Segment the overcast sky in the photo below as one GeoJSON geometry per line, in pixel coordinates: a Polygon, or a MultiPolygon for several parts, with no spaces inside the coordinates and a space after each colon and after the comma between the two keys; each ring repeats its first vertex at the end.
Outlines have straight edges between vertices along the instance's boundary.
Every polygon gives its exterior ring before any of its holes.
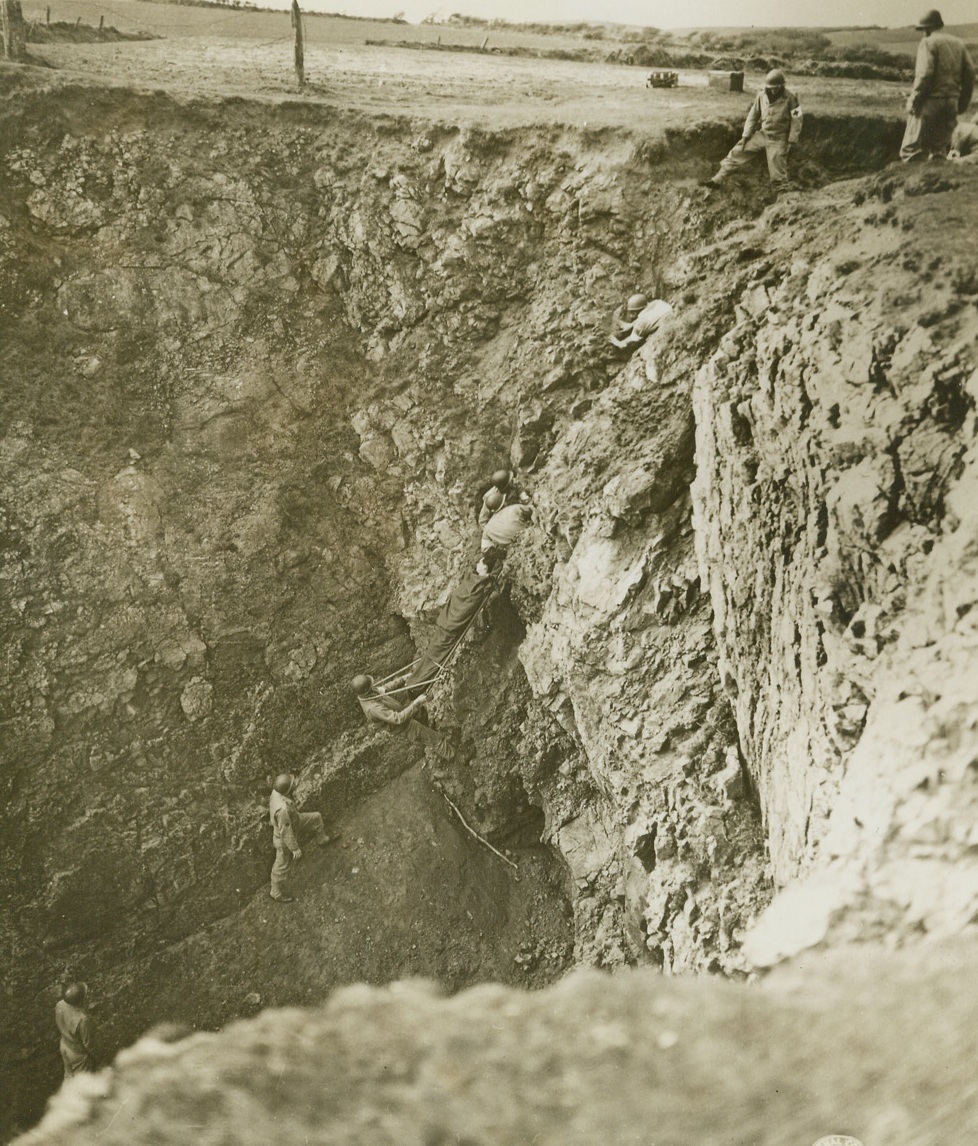
{"type": "MultiPolygon", "coordinates": [[[[608,21],[666,28],[701,26],[833,26],[874,25],[893,27],[912,25],[930,5],[923,0],[741,0],[307,0],[306,8],[375,17],[402,12],[413,23],[433,14],[448,15],[455,12],[484,17],[496,17],[518,22],[608,21]]],[[[940,7],[945,21],[948,25],[976,20],[976,0],[955,0],[940,7]]]]}

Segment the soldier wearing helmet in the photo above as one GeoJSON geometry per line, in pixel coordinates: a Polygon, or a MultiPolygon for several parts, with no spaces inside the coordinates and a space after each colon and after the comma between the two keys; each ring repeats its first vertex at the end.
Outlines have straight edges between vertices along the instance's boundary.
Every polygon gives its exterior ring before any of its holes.
{"type": "Polygon", "coordinates": [[[63,992],[62,998],[55,1006],[55,1020],[60,1036],[60,1051],[63,1063],[65,1079],[81,1072],[91,1072],[96,1070],[94,1049],[95,1045],[94,1026],[85,1008],[88,996],[87,984],[79,981],[69,984],[63,992]]]}
{"type": "Polygon", "coordinates": [[[325,845],[332,841],[325,831],[322,815],[314,812],[304,813],[298,812],[293,796],[296,780],[291,773],[281,773],[274,779],[269,800],[269,817],[273,832],[273,843],[276,855],[271,872],[270,897],[279,903],[291,903],[296,899],[287,892],[287,885],[293,873],[296,861],[301,858],[302,854],[299,838],[312,831],[320,844],[325,845]]]}
{"type": "MultiPolygon", "coordinates": [[[[483,507],[485,511],[485,521],[495,512],[502,508],[506,501],[506,496],[503,491],[494,486],[483,496],[483,507]]],[[[480,513],[480,524],[484,524],[482,517],[480,513]]]]}
{"type": "Polygon", "coordinates": [[[975,69],[964,43],[958,38],[943,31],[944,23],[939,10],[930,10],[921,17],[916,27],[924,33],[917,52],[914,85],[907,104],[908,117],[900,154],[904,162],[947,157],[958,116],[968,108],[974,89],[975,69]]]}
{"type": "Polygon", "coordinates": [[[493,515],[506,505],[521,502],[525,503],[529,500],[527,495],[516,485],[514,473],[508,469],[499,469],[491,475],[491,486],[482,496],[478,516],[479,525],[484,527],[493,515]]]}
{"type": "Polygon", "coordinates": [[[644,343],[666,317],[673,312],[673,306],[661,299],[654,299],[642,307],[625,332],[619,337],[612,336],[611,343],[619,349],[630,350],[644,343]]]}
{"type": "Polygon", "coordinates": [[[425,692],[406,703],[398,698],[404,694],[403,686],[410,673],[405,673],[382,686],[377,684],[372,676],[358,673],[351,682],[351,687],[368,722],[404,736],[410,742],[425,748],[431,748],[442,760],[451,761],[455,756],[450,738],[417,719],[416,715],[427,699],[425,692]]]}
{"type": "Polygon", "coordinates": [[[638,316],[648,303],[648,298],[644,293],[638,292],[631,295],[613,312],[610,333],[610,337],[612,341],[626,337],[631,333],[632,326],[638,316]]]}
{"type": "Polygon", "coordinates": [[[761,152],[765,153],[771,182],[776,187],[785,187],[788,182],[787,156],[790,147],[800,136],[803,118],[797,97],[787,89],[783,72],[776,69],[767,73],[763,90],[758,93],[746,117],[741,139],[721,162],[719,171],[704,183],[708,187],[717,187],[729,176],[740,172],[753,162],[753,158],[761,152]]]}

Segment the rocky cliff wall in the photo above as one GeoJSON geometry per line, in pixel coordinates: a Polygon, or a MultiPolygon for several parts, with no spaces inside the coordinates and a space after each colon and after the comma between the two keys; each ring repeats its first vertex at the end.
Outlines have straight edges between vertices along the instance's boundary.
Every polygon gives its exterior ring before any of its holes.
{"type": "Polygon", "coordinates": [[[832,934],[947,937],[969,924],[978,908],[974,862],[974,625],[974,460],[978,281],[969,242],[978,206],[978,183],[968,170],[930,167],[927,171],[896,171],[782,207],[711,254],[710,266],[736,284],[733,320],[695,382],[698,470],[694,490],[697,549],[713,602],[722,678],[736,714],[741,743],[759,787],[776,882],[788,889],[750,945],[754,962],[773,960],[832,934]],[[737,273],[746,250],[758,252],[745,273],[737,273]]]}
{"type": "Polygon", "coordinates": [[[113,981],[111,1039],[135,1036],[156,951],[235,911],[267,880],[266,776],[286,767],[301,772],[300,798],[337,821],[413,761],[402,745],[366,732],[346,685],[359,669],[385,673],[408,661],[475,544],[477,484],[506,458],[519,467],[539,507],[540,529],[508,559],[506,582],[469,654],[431,703],[437,720],[461,726],[478,747],[474,762],[441,778],[473,826],[501,846],[543,838],[565,859],[576,902],[577,960],[613,966],[644,958],[674,967],[742,967],[738,945],[766,878],[756,818],[738,785],[734,725],[714,688],[708,602],[698,589],[689,523],[693,435],[687,387],[674,402],[655,385],[655,360],[617,358],[605,342],[609,311],[638,284],[658,290],[671,252],[712,226],[664,162],[622,135],[597,138],[556,128],[503,136],[341,116],[324,125],[316,109],[174,104],[163,97],[43,91],[7,105],[4,123],[2,262],[5,533],[5,870],[12,871],[4,920],[15,995],[32,1003],[4,1011],[26,1065],[48,1045],[51,995],[65,975],[113,981]],[[633,419],[626,454],[605,440],[633,419]],[[726,788],[709,778],[733,762],[726,788]],[[660,754],[644,775],[646,746],[660,754]]]}
{"type": "MultiPolygon", "coordinates": [[[[474,545],[477,484],[506,458],[517,467],[537,506],[537,527],[507,557],[505,590],[431,710],[476,742],[475,760],[440,777],[476,829],[503,846],[541,837],[563,858],[575,896],[576,961],[612,967],[645,959],[670,970],[746,970],[743,936],[771,890],[760,808],[779,884],[827,863],[829,830],[841,832],[831,903],[876,867],[881,834],[876,798],[889,759],[867,738],[873,693],[863,661],[891,664],[884,610],[945,593],[939,546],[967,548],[962,492],[972,434],[969,341],[974,285],[963,250],[940,270],[948,211],[972,219],[974,187],[966,175],[891,177],[773,206],[752,231],[727,223],[765,207],[752,190],[708,204],[684,177],[686,139],[651,149],[629,135],[548,128],[497,134],[335,114],[326,125],[316,108],[173,104],[162,97],[37,94],[6,109],[1,242],[4,388],[6,715],[14,746],[5,771],[4,869],[17,872],[4,919],[18,995],[35,1000],[11,1019],[29,1056],[49,1022],[50,991],[65,973],[127,967],[154,945],[177,942],[263,885],[270,856],[259,824],[267,774],[288,766],[302,773],[301,797],[339,818],[412,763],[403,747],[364,731],[346,685],[353,672],[406,664],[474,545]],[[607,346],[608,314],[637,285],[670,296],[676,318],[629,361],[607,346]]],[[[941,764],[960,731],[934,743],[935,778],[912,777],[920,754],[899,734],[909,761],[885,806],[920,823],[887,857],[927,873],[925,896],[972,847],[964,826],[968,750],[941,764]]],[[[969,608],[963,597],[947,634],[958,658],[969,608]]],[[[907,656],[929,658],[930,637],[904,635],[907,656]]],[[[885,910],[912,927],[917,908],[894,897],[885,910]]],[[[141,981],[117,1004],[137,1024],[141,981]]],[[[893,695],[910,661],[892,662],[893,695]]]]}

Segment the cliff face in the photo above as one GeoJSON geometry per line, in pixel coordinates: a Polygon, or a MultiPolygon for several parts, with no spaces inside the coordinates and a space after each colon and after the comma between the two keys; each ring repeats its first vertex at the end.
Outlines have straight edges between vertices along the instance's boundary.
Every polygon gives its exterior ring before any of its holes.
{"type": "MultiPolygon", "coordinates": [[[[517,851],[542,837],[564,864],[574,915],[575,961],[608,967],[647,960],[670,970],[747,970],[742,940],[776,882],[817,878],[825,920],[850,903],[857,923],[957,928],[970,918],[970,890],[956,881],[935,916],[919,905],[969,853],[967,684],[974,282],[964,248],[948,248],[946,215],[974,222],[976,183],[966,174],[903,173],[772,206],[752,230],[720,229],[731,216],[760,209],[753,193],[706,204],[680,175],[697,135],[651,152],[624,135],[544,128],[497,134],[335,114],[325,126],[313,107],[189,106],[117,92],[74,104],[42,92],[6,111],[0,270],[5,386],[0,464],[8,496],[3,550],[6,728],[4,867],[16,873],[4,926],[13,954],[13,989],[35,1002],[9,1019],[27,1056],[47,1028],[52,989],[66,974],[111,975],[120,1038],[138,1029],[145,987],[161,970],[155,952],[238,910],[266,881],[270,847],[260,823],[268,775],[287,767],[301,773],[300,799],[339,823],[413,762],[403,743],[365,730],[347,681],[364,668],[381,676],[406,663],[475,547],[478,483],[509,460],[536,504],[536,526],[507,556],[504,588],[430,709],[476,743],[475,760],[439,778],[474,830],[517,851]],[[629,360],[607,345],[608,314],[636,286],[670,295],[675,318],[629,360]]],[[[756,963],[812,937],[790,914],[790,894],[762,924],[756,963]]],[[[540,895],[559,900],[552,872],[541,873],[540,895]]],[[[390,977],[415,966],[390,949],[390,977]]],[[[561,947],[554,927],[537,950],[561,947]]]]}
{"type": "MultiPolygon", "coordinates": [[[[974,224],[978,189],[972,173],[932,169],[923,173],[898,172],[834,189],[805,203],[774,210],[735,244],[764,250],[764,259],[737,282],[734,321],[696,378],[697,471],[694,493],[697,548],[713,602],[722,677],[734,708],[742,745],[758,783],[776,881],[790,888],[750,946],[754,961],[767,962],[837,931],[853,936],[957,933],[975,914],[974,819],[974,488],[976,288],[973,253],[963,239],[974,224]]],[[[715,252],[710,266],[736,279],[737,250],[715,252]]]]}
{"type": "MultiPolygon", "coordinates": [[[[263,892],[271,856],[263,812],[268,776],[288,767],[301,774],[300,799],[336,825],[414,761],[403,742],[366,731],[347,682],[365,668],[382,676],[410,660],[456,576],[475,553],[477,485],[507,458],[518,467],[537,504],[539,528],[507,561],[506,586],[430,708],[477,744],[475,761],[440,778],[470,825],[499,846],[522,848],[543,838],[566,863],[568,893],[541,871],[542,921],[571,894],[577,961],[614,966],[645,958],[675,968],[742,967],[738,943],[765,883],[757,817],[736,782],[735,733],[727,705],[715,695],[708,602],[698,588],[689,519],[693,436],[687,387],[660,393],[653,359],[615,357],[605,341],[609,311],[638,284],[656,290],[669,252],[713,224],[627,138],[596,140],[554,129],[501,137],[351,117],[323,126],[314,109],[190,106],[116,92],[77,100],[44,92],[7,108],[2,245],[4,488],[9,491],[4,551],[6,668],[5,869],[13,872],[4,924],[13,962],[12,990],[31,1004],[5,1012],[25,1067],[46,1046],[56,984],[77,974],[102,983],[108,1042],[123,1043],[143,1028],[147,994],[181,998],[166,951],[263,892]],[[732,761],[723,789],[709,778],[732,761]],[[629,421],[627,452],[613,443],[629,421]]],[[[509,971],[515,981],[546,979],[564,965],[560,929],[545,924],[509,971]]],[[[228,1000],[201,997],[195,1022],[228,1018],[228,1000]]],[[[351,919],[348,970],[323,975],[322,992],[353,971],[360,942],[351,919]]],[[[410,970],[414,956],[388,943],[388,977],[410,970]]],[[[211,929],[208,941],[237,959],[233,933],[211,929]]],[[[459,987],[466,978],[436,959],[431,968],[459,987]]],[[[277,1000],[303,1001],[297,985],[277,1000]]]]}

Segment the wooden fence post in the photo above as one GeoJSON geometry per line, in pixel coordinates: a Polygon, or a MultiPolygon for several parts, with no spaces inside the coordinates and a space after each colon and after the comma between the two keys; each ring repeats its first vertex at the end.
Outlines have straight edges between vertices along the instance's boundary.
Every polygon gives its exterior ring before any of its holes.
{"type": "Polygon", "coordinates": [[[291,11],[291,18],[295,39],[294,57],[296,74],[300,90],[304,85],[305,81],[304,68],[304,34],[301,14],[297,0],[292,0],[291,11]]]}
{"type": "Polygon", "coordinates": [[[18,61],[26,60],[26,29],[20,0],[0,0],[0,26],[2,26],[3,55],[7,60],[18,61]]]}

